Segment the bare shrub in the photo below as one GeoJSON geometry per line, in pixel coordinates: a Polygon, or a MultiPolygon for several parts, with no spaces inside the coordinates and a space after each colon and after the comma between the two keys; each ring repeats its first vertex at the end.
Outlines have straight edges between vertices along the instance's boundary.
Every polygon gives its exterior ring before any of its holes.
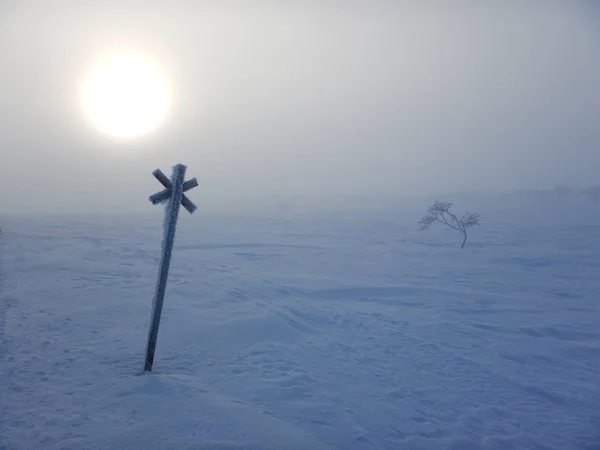
{"type": "Polygon", "coordinates": [[[428,229],[433,223],[438,222],[462,233],[464,238],[461,246],[461,250],[465,245],[468,237],[467,230],[472,227],[479,225],[479,214],[466,212],[459,219],[457,216],[450,212],[451,202],[444,202],[436,201],[428,210],[426,215],[423,217],[419,223],[419,227],[420,231],[428,229]]]}

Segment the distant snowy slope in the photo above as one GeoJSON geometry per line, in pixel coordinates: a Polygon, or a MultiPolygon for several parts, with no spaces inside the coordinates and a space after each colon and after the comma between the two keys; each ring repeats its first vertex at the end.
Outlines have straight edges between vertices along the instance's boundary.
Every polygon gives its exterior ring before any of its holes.
{"type": "Polygon", "coordinates": [[[506,221],[487,219],[461,252],[459,238],[450,230],[416,231],[417,216],[398,214],[263,218],[211,217],[201,213],[181,220],[176,241],[153,374],[140,375],[161,239],[161,214],[147,218],[5,219],[4,262],[8,277],[0,299],[3,350],[0,354],[0,448],[4,450],[137,448],[152,449],[558,449],[595,449],[600,439],[600,303],[600,228],[597,223],[519,223],[518,215],[506,221]]]}

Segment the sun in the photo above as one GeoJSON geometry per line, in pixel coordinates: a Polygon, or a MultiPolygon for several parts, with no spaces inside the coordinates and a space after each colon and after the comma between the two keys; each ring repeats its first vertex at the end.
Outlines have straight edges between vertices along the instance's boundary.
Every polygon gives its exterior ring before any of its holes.
{"type": "Polygon", "coordinates": [[[128,139],[144,135],[156,129],[164,120],[169,109],[170,97],[167,81],[156,63],[144,55],[134,52],[122,52],[105,58],[92,68],[82,85],[81,98],[84,111],[91,122],[99,131],[116,138],[128,139]]]}

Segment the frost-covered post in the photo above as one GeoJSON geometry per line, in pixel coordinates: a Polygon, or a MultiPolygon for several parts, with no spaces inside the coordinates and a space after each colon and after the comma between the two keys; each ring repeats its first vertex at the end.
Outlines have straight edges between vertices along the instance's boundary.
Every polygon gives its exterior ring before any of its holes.
{"type": "Polygon", "coordinates": [[[184,193],[198,185],[196,177],[184,182],[186,166],[179,164],[174,166],[171,180],[159,169],[155,170],[153,174],[165,189],[149,197],[152,204],[168,202],[165,208],[164,231],[158,277],[152,305],[151,319],[148,336],[144,371],[152,370],[159,326],[166,288],[171,257],[175,235],[176,226],[180,204],[191,214],[196,210],[196,206],[190,201],[184,193]]]}

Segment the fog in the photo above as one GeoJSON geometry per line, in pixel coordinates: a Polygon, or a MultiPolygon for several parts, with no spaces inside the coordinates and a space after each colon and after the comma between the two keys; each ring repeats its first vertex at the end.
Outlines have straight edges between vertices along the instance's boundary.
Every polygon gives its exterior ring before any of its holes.
{"type": "Polygon", "coordinates": [[[598,183],[600,160],[600,9],[594,1],[423,1],[189,2],[93,2],[41,1],[0,2],[0,91],[0,213],[80,211],[141,211],[153,208],[146,198],[160,187],[150,174],[157,166],[167,172],[176,163],[188,164],[188,176],[197,176],[200,186],[189,194],[200,208],[259,208],[284,203],[320,206],[367,203],[379,198],[398,199],[444,192],[541,188],[562,184],[585,186],[598,183]],[[86,123],[76,89],[84,73],[103,52],[130,47],[142,49],[161,63],[175,94],[168,120],[155,132],[131,141],[109,140],[86,123]]]}

